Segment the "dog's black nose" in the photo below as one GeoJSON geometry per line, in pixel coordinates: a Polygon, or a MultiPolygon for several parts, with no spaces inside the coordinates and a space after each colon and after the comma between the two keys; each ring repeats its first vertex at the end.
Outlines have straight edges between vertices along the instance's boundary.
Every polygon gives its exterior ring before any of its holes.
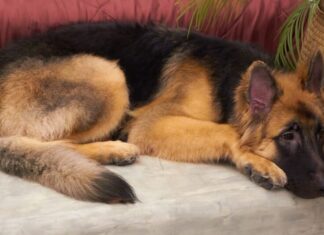
{"type": "Polygon", "coordinates": [[[320,194],[323,198],[324,194],[324,188],[321,188],[320,190],[320,194]]]}
{"type": "Polygon", "coordinates": [[[321,196],[324,196],[324,185],[320,186],[320,192],[321,196]]]}
{"type": "Polygon", "coordinates": [[[322,172],[321,176],[319,178],[319,183],[321,196],[324,196],[324,172],[322,172]]]}
{"type": "Polygon", "coordinates": [[[313,171],[309,172],[309,174],[311,178],[315,183],[316,181],[316,187],[317,189],[316,188],[317,193],[319,190],[319,194],[322,196],[324,196],[324,170],[321,169],[323,168],[316,170],[318,171],[313,171]]]}

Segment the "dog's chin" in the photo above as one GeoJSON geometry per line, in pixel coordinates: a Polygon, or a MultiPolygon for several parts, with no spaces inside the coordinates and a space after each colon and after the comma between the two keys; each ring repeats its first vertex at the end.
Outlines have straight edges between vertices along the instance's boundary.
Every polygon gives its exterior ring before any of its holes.
{"type": "Polygon", "coordinates": [[[302,189],[294,187],[288,184],[286,185],[286,189],[293,193],[295,195],[301,198],[308,199],[312,199],[320,197],[324,197],[324,190],[318,189],[310,189],[306,187],[305,187],[302,189]]]}

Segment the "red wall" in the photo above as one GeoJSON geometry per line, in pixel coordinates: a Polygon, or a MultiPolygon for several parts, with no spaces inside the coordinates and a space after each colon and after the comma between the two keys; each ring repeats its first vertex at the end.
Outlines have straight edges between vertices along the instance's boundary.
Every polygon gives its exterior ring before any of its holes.
{"type": "MultiPolygon", "coordinates": [[[[32,34],[34,32],[42,31],[50,26],[69,22],[82,21],[115,20],[135,20],[141,22],[153,21],[173,26],[177,25],[176,19],[178,14],[178,9],[175,5],[175,0],[0,0],[0,47],[15,39],[32,34]]],[[[243,8],[241,13],[230,21],[224,21],[224,14],[219,16],[216,22],[210,25],[204,27],[203,32],[224,38],[244,41],[256,43],[270,52],[274,52],[276,48],[278,37],[278,32],[284,20],[300,0],[250,0],[248,5],[243,8]]],[[[189,15],[187,15],[177,23],[182,27],[187,27],[190,19],[189,15]]]]}

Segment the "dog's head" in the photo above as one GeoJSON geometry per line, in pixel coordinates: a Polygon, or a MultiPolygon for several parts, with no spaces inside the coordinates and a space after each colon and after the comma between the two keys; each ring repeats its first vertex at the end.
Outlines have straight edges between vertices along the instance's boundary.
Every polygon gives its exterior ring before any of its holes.
{"type": "Polygon", "coordinates": [[[258,61],[254,62],[244,74],[235,96],[236,101],[234,122],[241,137],[241,147],[260,155],[273,161],[284,170],[288,178],[287,188],[300,197],[309,198],[324,196],[324,155],[323,151],[324,141],[324,112],[323,99],[321,99],[321,88],[324,87],[324,72],[322,56],[319,52],[311,62],[308,69],[300,69],[293,73],[285,73],[272,70],[262,62],[258,61]]]}

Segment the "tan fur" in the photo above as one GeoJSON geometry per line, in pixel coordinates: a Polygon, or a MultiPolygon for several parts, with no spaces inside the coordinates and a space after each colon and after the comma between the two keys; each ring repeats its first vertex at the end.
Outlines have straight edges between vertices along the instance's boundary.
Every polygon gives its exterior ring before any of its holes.
{"type": "Polygon", "coordinates": [[[129,142],[133,143],[139,146],[143,154],[147,154],[160,157],[166,159],[176,161],[199,163],[211,163],[216,162],[222,159],[229,159],[243,172],[246,165],[253,165],[256,171],[269,176],[273,179],[273,183],[277,185],[284,185],[287,181],[285,174],[281,169],[271,162],[253,153],[241,150],[238,144],[239,140],[236,130],[229,125],[225,124],[217,124],[209,121],[205,121],[179,116],[164,116],[149,121],[145,120],[145,125],[138,124],[134,126],[129,136],[129,142]]]}
{"type": "MultiPolygon", "coordinates": [[[[102,142],[96,142],[85,144],[66,143],[66,146],[84,155],[91,159],[101,163],[102,164],[120,164],[131,156],[135,157],[139,155],[140,151],[138,147],[132,144],[119,141],[104,141],[102,142]]],[[[129,159],[131,164],[135,158],[133,159],[129,159]]]]}
{"type": "MultiPolygon", "coordinates": [[[[127,87],[125,79],[124,74],[120,69],[116,62],[112,63],[102,59],[98,59],[98,61],[94,61],[92,57],[89,57],[86,62],[92,70],[90,74],[86,74],[85,77],[90,80],[88,82],[95,85],[97,93],[104,98],[106,104],[104,110],[102,117],[98,121],[92,128],[84,132],[78,133],[74,133],[67,139],[72,139],[78,142],[93,141],[101,138],[111,131],[116,128],[127,109],[129,104],[127,87]],[[95,70],[97,74],[92,74],[95,70]],[[106,72],[109,71],[109,74],[106,72]]],[[[78,63],[80,67],[85,66],[84,61],[83,60],[78,63]]],[[[67,70],[67,75],[69,72],[67,70]]]]}
{"type": "MultiPolygon", "coordinates": [[[[237,167],[242,170],[248,165],[253,165],[256,171],[265,176],[270,176],[276,185],[284,185],[287,181],[285,173],[281,169],[271,162],[258,155],[252,153],[247,150],[241,149],[239,136],[236,129],[227,124],[217,124],[213,121],[219,120],[219,113],[213,111],[212,100],[212,96],[208,79],[208,70],[204,67],[195,62],[189,60],[185,60],[175,66],[168,65],[163,77],[165,83],[156,97],[151,103],[133,112],[135,118],[129,133],[129,142],[133,143],[140,147],[142,154],[147,154],[161,157],[170,160],[190,162],[214,162],[226,158],[234,162],[237,167]]],[[[257,152],[270,155],[269,160],[273,156],[274,152],[269,153],[269,146],[265,149],[259,149],[257,152]]]]}
{"type": "Polygon", "coordinates": [[[25,60],[9,66],[2,75],[0,86],[1,95],[0,104],[0,145],[1,151],[0,170],[36,182],[77,199],[110,203],[121,202],[134,202],[136,197],[130,186],[121,178],[102,166],[96,163],[124,165],[134,163],[139,151],[136,146],[118,141],[96,142],[87,144],[83,143],[104,139],[116,128],[128,108],[128,93],[124,75],[116,63],[88,55],[81,55],[59,60],[53,60],[46,62],[36,59],[25,60]]]}
{"type": "MultiPolygon", "coordinates": [[[[45,140],[52,140],[66,138],[74,140],[78,142],[84,142],[96,140],[108,135],[118,124],[128,106],[128,95],[124,75],[115,62],[108,62],[100,58],[84,55],[86,56],[78,56],[67,59],[45,64],[40,61],[32,60],[24,64],[23,68],[13,70],[7,77],[8,81],[2,84],[0,89],[2,93],[0,117],[1,122],[0,133],[2,136],[17,135],[24,135],[45,140]],[[79,104],[74,104],[68,105],[51,112],[42,112],[40,105],[36,102],[34,96],[42,92],[50,92],[51,87],[47,87],[48,91],[40,90],[40,83],[49,78],[53,78],[60,81],[69,82],[82,86],[88,86],[89,90],[97,101],[102,100],[103,105],[99,108],[102,113],[97,122],[90,129],[80,132],[76,124],[76,120],[83,121],[87,115],[88,108],[79,104]]],[[[61,96],[60,91],[55,91],[57,97],[61,96]]],[[[78,86],[74,91],[76,96],[78,95],[78,86]]]]}
{"type": "Polygon", "coordinates": [[[266,123],[251,123],[252,118],[249,108],[247,94],[250,72],[253,67],[263,63],[258,61],[253,63],[244,75],[240,85],[236,91],[235,98],[235,113],[240,116],[235,118],[238,122],[236,129],[240,135],[240,146],[245,149],[256,153],[270,160],[275,160],[276,153],[276,149],[274,145],[273,138],[283,131],[287,124],[296,118],[296,116],[301,123],[307,123],[309,120],[301,114],[296,113],[300,104],[304,104],[312,113],[319,117],[323,117],[322,104],[316,95],[302,88],[304,80],[305,73],[299,70],[295,73],[290,73],[274,72],[273,76],[274,76],[279,91],[278,98],[272,107],[271,111],[266,119],[266,123]],[[263,126],[267,127],[264,130],[263,126]]]}
{"type": "MultiPolygon", "coordinates": [[[[30,59],[18,67],[14,66],[5,76],[5,82],[1,84],[0,89],[2,93],[0,115],[0,136],[6,136],[18,135],[26,136],[45,141],[65,139],[72,143],[84,143],[106,138],[113,129],[117,127],[128,107],[128,93],[124,75],[116,63],[88,55],[82,55],[60,60],[54,60],[48,64],[36,59],[30,59]],[[65,93],[70,93],[71,97],[66,98],[70,102],[50,111],[43,108],[41,103],[51,101],[37,101],[37,96],[62,97],[65,93]],[[94,120],[90,120],[94,117],[89,116],[89,106],[98,104],[98,117],[94,120]],[[64,85],[72,86],[66,90],[56,90],[49,85],[55,84],[65,89],[64,85]],[[87,119],[91,126],[84,130],[79,129],[87,119]],[[46,87],[41,85],[49,79],[55,80],[46,87]],[[86,95],[81,93],[90,93],[79,101],[79,96],[86,95]],[[85,86],[86,90],[82,91],[85,86]]],[[[86,152],[85,156],[100,162],[109,163],[109,157],[124,158],[138,156],[138,149],[130,144],[122,144],[118,142],[109,141],[105,143],[98,143],[77,148],[81,154],[86,152]]]]}
{"type": "Polygon", "coordinates": [[[97,192],[93,185],[93,181],[99,177],[102,173],[107,171],[105,168],[87,159],[83,156],[65,147],[63,143],[57,142],[44,142],[34,139],[26,137],[12,136],[14,137],[4,137],[0,138],[0,146],[3,147],[9,148],[12,155],[18,156],[23,152],[24,159],[20,160],[20,164],[15,162],[16,168],[23,167],[28,168],[28,171],[24,170],[21,173],[23,178],[28,180],[35,181],[41,184],[52,188],[57,191],[77,199],[88,200],[92,197],[96,197],[97,192]]]}
{"type": "MultiPolygon", "coordinates": [[[[21,66],[5,74],[6,79],[0,87],[2,93],[0,115],[0,136],[20,135],[33,138],[40,142],[36,144],[32,141],[26,144],[33,149],[54,146],[77,155],[81,158],[87,158],[103,164],[130,164],[141,153],[176,161],[199,163],[210,163],[228,159],[241,171],[253,170],[252,174],[271,179],[273,185],[283,187],[287,181],[285,173],[275,164],[276,148],[273,138],[279,134],[287,124],[297,116],[301,122],[309,122],[307,115],[295,115],[301,105],[311,109],[311,113],[322,115],[322,107],[318,97],[302,89],[304,72],[293,74],[274,72],[278,94],[269,114],[263,120],[253,120],[249,104],[248,91],[251,71],[256,66],[263,65],[263,62],[254,62],[246,72],[235,92],[234,118],[231,123],[220,124],[222,113],[221,107],[215,99],[216,95],[210,80],[211,74],[208,67],[185,55],[175,53],[163,68],[159,90],[149,102],[133,110],[128,110],[129,103],[127,88],[124,75],[116,63],[92,56],[82,55],[46,63],[36,60],[25,61],[21,66]],[[129,144],[118,141],[104,141],[119,124],[128,135],[129,144]],[[126,113],[131,117],[128,123],[121,125],[121,121],[126,113]],[[56,99],[61,96],[62,100],[56,99]]],[[[74,194],[66,189],[69,195],[74,194]]],[[[56,181],[50,183],[56,185],[56,181]]]]}
{"type": "Polygon", "coordinates": [[[179,113],[184,116],[188,116],[200,120],[217,121],[220,115],[219,110],[212,108],[213,98],[211,87],[209,80],[210,75],[208,70],[202,66],[196,61],[185,58],[178,58],[177,57],[170,59],[169,63],[165,66],[162,77],[163,84],[155,98],[152,102],[131,112],[132,117],[138,117],[155,107],[169,105],[173,107],[171,109],[167,108],[164,109],[164,113],[179,113]]]}

